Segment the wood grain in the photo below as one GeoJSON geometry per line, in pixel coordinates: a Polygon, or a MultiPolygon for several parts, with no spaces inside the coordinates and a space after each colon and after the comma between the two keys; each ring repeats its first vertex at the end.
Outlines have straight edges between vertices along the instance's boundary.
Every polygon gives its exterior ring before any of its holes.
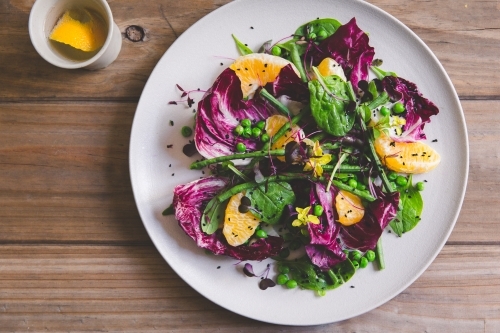
{"type": "MultiPolygon", "coordinates": [[[[0,100],[8,101],[20,99],[26,100],[103,99],[137,100],[150,73],[159,59],[177,37],[200,18],[229,1],[225,0],[213,1],[204,0],[190,1],[162,0],[141,2],[132,0],[109,1],[116,22],[123,33],[129,25],[138,25],[146,30],[146,39],[136,44],[124,38],[122,50],[117,60],[106,69],[96,72],[81,70],[70,71],[57,68],[45,62],[34,50],[27,34],[27,24],[32,1],[5,0],[0,8],[0,22],[5,22],[0,32],[0,73],[0,100]]],[[[402,4],[401,0],[375,0],[370,2],[394,15],[413,30],[428,44],[447,70],[460,96],[464,98],[500,98],[500,72],[493,68],[500,68],[500,60],[498,56],[498,45],[500,41],[500,12],[496,1],[470,1],[467,7],[452,0],[428,1],[409,1],[402,4]]]]}
{"type": "Polygon", "coordinates": [[[4,331],[42,331],[59,332],[70,326],[73,331],[141,331],[166,330],[173,332],[400,332],[484,332],[487,323],[490,328],[495,326],[500,304],[500,268],[496,264],[500,259],[500,249],[495,246],[476,247],[456,246],[446,246],[431,267],[409,288],[390,302],[369,313],[356,318],[335,324],[304,328],[266,325],[231,313],[201,297],[181,280],[165,263],[153,247],[132,246],[44,246],[2,245],[0,249],[0,321],[4,331]],[[421,318],[429,318],[424,324],[421,318]]]}

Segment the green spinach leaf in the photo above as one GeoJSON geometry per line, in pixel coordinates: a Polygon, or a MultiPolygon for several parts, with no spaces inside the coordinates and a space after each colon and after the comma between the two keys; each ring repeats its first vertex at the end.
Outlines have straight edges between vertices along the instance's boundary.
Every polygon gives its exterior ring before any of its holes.
{"type": "Polygon", "coordinates": [[[417,188],[412,185],[412,178],[410,174],[407,186],[400,190],[400,201],[397,216],[390,223],[392,230],[399,236],[411,230],[420,222],[421,218],[420,218],[423,208],[423,201],[420,193],[417,188]]]}
{"type": "Polygon", "coordinates": [[[304,257],[296,261],[283,261],[278,263],[278,267],[287,266],[290,270],[290,274],[291,278],[295,279],[300,287],[304,289],[319,291],[319,292],[334,289],[340,286],[350,280],[357,270],[348,258],[344,261],[338,264],[331,269],[325,272],[319,270],[306,258],[304,257]]]}
{"type": "Polygon", "coordinates": [[[202,231],[208,234],[213,234],[224,221],[225,211],[229,199],[224,201],[220,204],[216,197],[215,197],[209,201],[203,212],[201,220],[201,227],[202,231]]]}
{"type": "Polygon", "coordinates": [[[355,112],[346,113],[346,106],[350,100],[347,93],[347,85],[343,80],[336,76],[323,77],[316,80],[309,81],[308,85],[310,93],[310,105],[313,117],[320,128],[331,135],[338,136],[344,136],[350,131],[354,123],[355,117],[355,112]]]}
{"type": "Polygon", "coordinates": [[[271,224],[277,223],[281,217],[285,206],[295,202],[295,195],[290,185],[285,182],[266,182],[251,190],[247,191],[246,196],[251,200],[253,209],[249,211],[262,221],[271,224]]]}

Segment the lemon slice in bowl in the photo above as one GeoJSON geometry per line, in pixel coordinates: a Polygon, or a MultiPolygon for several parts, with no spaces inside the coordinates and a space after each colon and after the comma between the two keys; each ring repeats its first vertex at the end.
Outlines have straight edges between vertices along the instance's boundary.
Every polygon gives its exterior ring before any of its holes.
{"type": "Polygon", "coordinates": [[[54,27],[49,36],[50,40],[68,45],[76,49],[86,52],[95,52],[103,46],[107,36],[107,28],[105,22],[94,12],[84,9],[73,9],[65,12],[54,27]]]}

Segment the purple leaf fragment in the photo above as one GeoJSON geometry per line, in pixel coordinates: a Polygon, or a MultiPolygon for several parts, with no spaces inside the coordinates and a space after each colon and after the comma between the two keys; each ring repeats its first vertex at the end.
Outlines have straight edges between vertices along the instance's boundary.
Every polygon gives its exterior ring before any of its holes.
{"type": "Polygon", "coordinates": [[[276,283],[272,280],[268,278],[264,278],[266,279],[262,279],[259,283],[259,288],[262,290],[266,290],[267,288],[276,286],[276,283]]]}
{"type": "Polygon", "coordinates": [[[248,276],[248,277],[252,277],[256,276],[253,271],[253,266],[251,264],[247,263],[244,266],[243,270],[244,274],[248,276]]]}

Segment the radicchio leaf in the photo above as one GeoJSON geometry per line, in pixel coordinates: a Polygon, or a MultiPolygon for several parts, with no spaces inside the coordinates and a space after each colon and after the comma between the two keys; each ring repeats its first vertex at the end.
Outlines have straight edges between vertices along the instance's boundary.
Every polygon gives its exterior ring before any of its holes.
{"type": "Polygon", "coordinates": [[[228,179],[214,176],[196,180],[188,184],[176,186],[174,190],[174,197],[173,202],[176,218],[184,232],[196,242],[197,246],[208,250],[217,255],[226,255],[241,260],[263,260],[271,256],[275,256],[281,251],[283,243],[282,238],[271,236],[265,239],[260,239],[248,246],[243,246],[233,247],[228,244],[220,230],[210,235],[205,234],[201,229],[200,223],[203,210],[208,201],[223,190],[229,183],[228,179]]]}
{"type": "Polygon", "coordinates": [[[346,257],[337,241],[337,237],[340,230],[338,223],[335,223],[336,213],[332,208],[334,188],[326,192],[324,185],[318,183],[311,188],[310,196],[311,207],[318,204],[324,207],[324,212],[319,218],[321,223],[317,224],[308,223],[308,229],[311,239],[310,244],[305,246],[306,252],[313,264],[323,270],[327,270],[346,259],[346,257]]]}
{"type": "Polygon", "coordinates": [[[357,26],[355,18],[352,18],[348,23],[341,26],[330,36],[324,40],[316,47],[311,48],[307,55],[307,59],[312,59],[312,64],[316,66],[326,57],[332,58],[340,64],[344,71],[348,80],[351,81],[353,87],[357,89],[359,80],[368,80],[368,69],[372,62],[374,55],[374,48],[369,45],[369,36],[357,26]]]}
{"type": "Polygon", "coordinates": [[[340,234],[342,240],[345,245],[350,248],[357,249],[363,252],[374,249],[383,231],[390,221],[396,216],[399,203],[399,192],[389,193],[385,193],[378,187],[374,187],[377,199],[369,204],[365,211],[365,215],[361,221],[351,226],[342,226],[340,234]]]}
{"type": "MultiPolygon", "coordinates": [[[[213,85],[206,93],[198,105],[198,111],[196,116],[195,143],[198,150],[202,156],[208,159],[211,158],[233,154],[235,146],[239,142],[244,143],[248,150],[253,150],[257,148],[258,141],[237,136],[233,133],[234,128],[238,125],[241,120],[246,118],[252,121],[258,121],[267,118],[276,112],[273,108],[268,105],[262,98],[254,98],[244,102],[241,87],[241,81],[232,69],[228,68],[219,75],[213,85]]],[[[234,164],[239,165],[248,163],[250,161],[234,160],[234,164]]]]}
{"type": "Polygon", "coordinates": [[[307,84],[303,82],[293,69],[290,64],[281,69],[281,70],[274,82],[267,84],[265,88],[270,92],[276,97],[284,95],[295,101],[305,103],[307,104],[309,100],[309,92],[307,84]]]}
{"type": "Polygon", "coordinates": [[[414,83],[399,77],[387,76],[382,79],[382,84],[392,100],[399,101],[405,105],[406,113],[405,112],[406,124],[404,127],[404,137],[409,138],[413,141],[425,139],[426,137],[423,131],[425,123],[430,122],[430,117],[438,114],[439,110],[435,104],[423,97],[414,83]]]}

